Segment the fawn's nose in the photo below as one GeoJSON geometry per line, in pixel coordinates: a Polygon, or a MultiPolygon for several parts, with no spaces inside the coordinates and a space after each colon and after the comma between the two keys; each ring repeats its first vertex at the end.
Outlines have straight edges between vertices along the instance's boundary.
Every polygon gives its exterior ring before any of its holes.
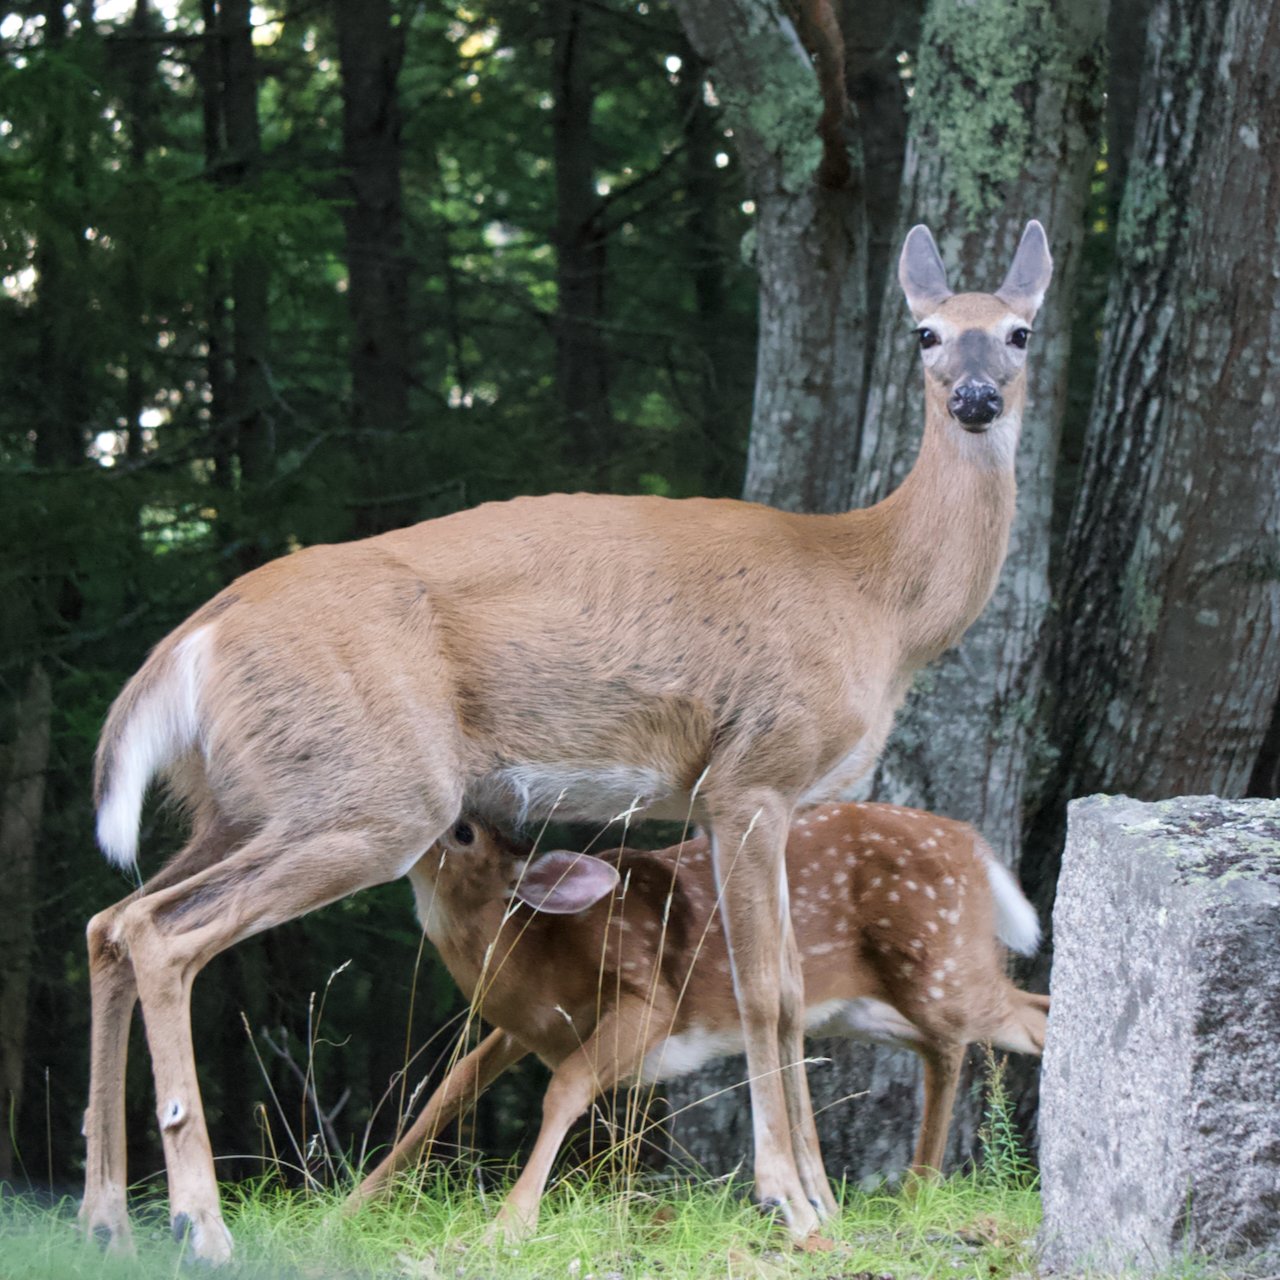
{"type": "Polygon", "coordinates": [[[1003,406],[1002,398],[997,387],[989,382],[971,380],[960,383],[956,386],[949,400],[949,412],[967,429],[973,431],[983,430],[1001,414],[1003,406]]]}

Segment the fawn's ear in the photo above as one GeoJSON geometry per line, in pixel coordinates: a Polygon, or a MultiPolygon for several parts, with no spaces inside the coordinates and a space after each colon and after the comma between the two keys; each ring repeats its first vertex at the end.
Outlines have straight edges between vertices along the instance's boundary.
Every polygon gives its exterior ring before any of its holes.
{"type": "Polygon", "coordinates": [[[913,316],[919,321],[929,314],[952,293],[947,281],[946,270],[934,238],[927,227],[921,224],[912,228],[906,238],[899,258],[899,281],[913,316]]]}
{"type": "Polygon", "coordinates": [[[1042,303],[1052,275],[1053,264],[1045,231],[1040,221],[1032,220],[1027,223],[1007,276],[995,295],[1029,321],[1033,320],[1042,303]]]}
{"type": "Polygon", "coordinates": [[[512,889],[513,896],[538,911],[555,914],[573,914],[584,910],[601,900],[615,889],[620,879],[617,869],[602,860],[586,854],[559,850],[548,852],[531,860],[512,889]]]}

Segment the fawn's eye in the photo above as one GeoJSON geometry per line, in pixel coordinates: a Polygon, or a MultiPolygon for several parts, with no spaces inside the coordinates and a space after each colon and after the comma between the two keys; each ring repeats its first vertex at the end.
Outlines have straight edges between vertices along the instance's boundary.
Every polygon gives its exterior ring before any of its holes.
{"type": "Polygon", "coordinates": [[[455,825],[452,834],[453,838],[456,843],[463,846],[469,846],[475,842],[475,831],[471,824],[464,822],[460,822],[455,825]]]}
{"type": "Polygon", "coordinates": [[[1010,332],[1007,340],[1010,345],[1020,349],[1026,349],[1031,332],[1028,328],[1023,327],[1019,327],[1010,332]]]}
{"type": "Polygon", "coordinates": [[[934,331],[926,327],[915,330],[918,337],[921,349],[929,349],[939,344],[941,340],[938,334],[934,331]]]}

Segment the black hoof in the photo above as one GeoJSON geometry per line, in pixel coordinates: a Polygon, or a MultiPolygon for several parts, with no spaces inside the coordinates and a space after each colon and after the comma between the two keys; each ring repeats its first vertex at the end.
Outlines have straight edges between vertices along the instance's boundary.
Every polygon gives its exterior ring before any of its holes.
{"type": "Polygon", "coordinates": [[[111,1245],[113,1238],[113,1231],[107,1224],[99,1224],[92,1229],[92,1235],[97,1244],[105,1251],[111,1245]]]}
{"type": "Polygon", "coordinates": [[[172,1219],[171,1230],[175,1242],[180,1244],[184,1243],[192,1229],[193,1224],[187,1213],[180,1213],[172,1219]]]}

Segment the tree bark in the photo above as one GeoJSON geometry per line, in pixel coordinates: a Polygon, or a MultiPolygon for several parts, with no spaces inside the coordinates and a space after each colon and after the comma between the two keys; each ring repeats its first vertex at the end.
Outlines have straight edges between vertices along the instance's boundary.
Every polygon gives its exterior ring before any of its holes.
{"type": "Polygon", "coordinates": [[[556,206],[555,228],[557,303],[555,324],[556,380],[565,425],[569,467],[595,488],[607,485],[606,462],[613,442],[608,351],[603,332],[607,262],[607,238],[596,181],[592,118],[596,92],[588,56],[589,21],[587,0],[551,0],[549,10],[552,23],[552,116],[556,206]]]}
{"type": "MultiPolygon", "coordinates": [[[[272,471],[276,446],[274,416],[271,410],[274,398],[269,377],[269,267],[263,255],[247,249],[236,254],[229,269],[232,303],[232,377],[228,392],[242,479],[251,486],[266,482],[272,471]]],[[[246,185],[254,180],[261,165],[261,145],[258,112],[258,83],[252,32],[250,0],[219,0],[217,7],[218,32],[221,46],[223,154],[219,165],[223,182],[246,185]]],[[[247,568],[261,556],[250,555],[239,567],[247,568]]]]}
{"type": "Polygon", "coordinates": [[[11,1137],[23,1098],[23,1073],[34,938],[34,883],[35,851],[40,827],[50,742],[52,708],[50,684],[44,669],[34,664],[13,711],[14,739],[0,758],[0,786],[0,864],[4,878],[4,893],[0,897],[0,1184],[11,1181],[14,1171],[14,1153],[11,1137]]]}
{"type": "Polygon", "coordinates": [[[676,8],[691,43],[706,60],[747,177],[748,190],[758,209],[752,246],[761,283],[756,389],[743,497],[792,510],[835,511],[847,507],[864,380],[861,356],[865,343],[866,229],[857,165],[847,156],[849,179],[839,186],[824,186],[816,179],[825,151],[817,130],[824,113],[823,97],[811,58],[786,12],[771,0],[677,0],[676,8]]]}
{"type": "MultiPolygon", "coordinates": [[[[904,71],[915,73],[925,0],[843,0],[841,7],[847,54],[848,96],[856,108],[862,153],[867,227],[867,294],[866,333],[873,336],[880,331],[880,311],[887,292],[892,305],[898,305],[899,295],[892,288],[900,245],[899,226],[901,183],[908,128],[908,94],[904,71]]],[[[865,369],[869,385],[874,347],[870,340],[866,346],[865,369]]]]}
{"type": "Polygon", "coordinates": [[[725,145],[714,110],[706,103],[707,65],[688,44],[681,51],[682,62],[677,87],[684,122],[684,170],[689,209],[686,223],[687,267],[692,284],[702,376],[699,415],[705,435],[702,492],[708,496],[735,496],[741,492],[744,462],[741,438],[742,419],[734,395],[734,353],[727,321],[728,288],[722,254],[722,235],[719,228],[721,183],[716,178],[715,156],[725,145]]]}
{"type": "Polygon", "coordinates": [[[1138,126],[1117,234],[1117,259],[1079,489],[1063,555],[1061,626],[1055,648],[1052,740],[1061,754],[1037,816],[1037,890],[1046,901],[1056,881],[1063,805],[1068,797],[1104,788],[1146,799],[1182,794],[1242,795],[1259,760],[1280,678],[1280,440],[1275,430],[1280,377],[1280,248],[1274,234],[1280,203],[1280,157],[1264,141],[1280,121],[1274,86],[1280,70],[1280,2],[1161,0],[1152,9],[1138,126]]]}
{"type": "Polygon", "coordinates": [[[404,434],[408,427],[411,362],[408,310],[410,272],[404,241],[401,166],[401,120],[397,83],[404,52],[404,28],[394,20],[391,0],[336,0],[336,19],[342,75],[344,173],[347,190],[343,205],[351,324],[352,423],[358,452],[367,459],[368,491],[362,495],[357,521],[360,533],[371,534],[412,522],[418,512],[412,503],[387,501],[389,496],[406,488],[404,434]]]}

